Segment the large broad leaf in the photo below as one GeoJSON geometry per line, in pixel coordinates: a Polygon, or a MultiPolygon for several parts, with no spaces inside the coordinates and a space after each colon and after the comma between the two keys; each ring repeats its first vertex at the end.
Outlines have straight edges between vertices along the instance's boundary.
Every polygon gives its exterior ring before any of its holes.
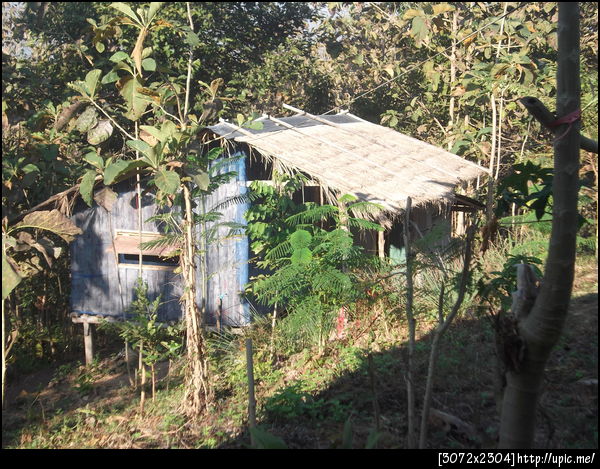
{"type": "Polygon", "coordinates": [[[142,153],[146,157],[148,162],[155,168],[158,166],[157,161],[156,154],[153,148],[147,142],[140,140],[129,140],[125,143],[131,148],[142,153]]]}
{"type": "Polygon", "coordinates": [[[12,290],[22,281],[22,277],[18,273],[7,260],[7,256],[3,252],[2,257],[2,300],[6,299],[9,295],[12,290]]]}
{"type": "Polygon", "coordinates": [[[145,111],[149,103],[142,93],[138,91],[143,88],[143,84],[138,77],[127,76],[123,78],[118,82],[118,86],[121,95],[124,99],[128,110],[124,116],[131,120],[135,121],[141,117],[145,111]]]}
{"type": "Polygon", "coordinates": [[[197,166],[187,165],[184,168],[185,173],[192,178],[194,182],[200,189],[205,191],[208,189],[210,182],[210,177],[208,173],[197,166]]]}
{"type": "Polygon", "coordinates": [[[77,119],[75,123],[75,127],[79,132],[83,133],[87,132],[95,126],[96,126],[98,121],[97,116],[97,112],[95,108],[90,105],[77,119]]]}
{"type": "Polygon", "coordinates": [[[127,53],[123,51],[118,51],[113,54],[109,59],[111,62],[117,63],[127,59],[129,57],[127,53]]]}
{"type": "Polygon", "coordinates": [[[146,17],[147,24],[151,23],[160,7],[166,2],[151,2],[147,13],[147,19],[146,17]]]}
{"type": "Polygon", "coordinates": [[[169,171],[164,168],[159,168],[154,178],[157,187],[162,191],[168,194],[173,195],[178,191],[180,184],[180,179],[177,173],[169,171]]]}
{"type": "Polygon", "coordinates": [[[75,236],[82,233],[81,229],[76,226],[71,220],[55,209],[51,211],[37,211],[26,215],[20,223],[15,226],[15,228],[30,228],[47,230],[54,233],[64,239],[65,241],[70,242],[74,240],[75,236]]]}
{"type": "Polygon", "coordinates": [[[104,159],[100,156],[94,151],[92,151],[83,156],[83,159],[92,165],[99,169],[103,169],[104,167],[104,159]]]}
{"type": "Polygon", "coordinates": [[[126,177],[137,168],[141,168],[149,166],[147,162],[140,160],[131,160],[127,161],[121,160],[111,164],[106,167],[104,174],[104,182],[107,186],[120,181],[125,177],[126,177]]]}
{"type": "Polygon", "coordinates": [[[138,17],[134,11],[129,6],[124,3],[120,2],[115,2],[110,4],[111,7],[116,9],[125,14],[134,21],[137,25],[142,26],[142,19],[138,17]]]}
{"type": "Polygon", "coordinates": [[[97,126],[88,131],[87,137],[88,143],[94,145],[98,145],[102,143],[108,139],[111,135],[113,131],[113,127],[109,120],[105,119],[98,122],[97,126]]]}
{"type": "Polygon", "coordinates": [[[94,199],[98,204],[104,208],[109,212],[111,212],[113,206],[117,199],[117,195],[112,189],[108,187],[104,187],[98,191],[94,194],[94,199]]]}
{"type": "Polygon", "coordinates": [[[156,140],[162,142],[166,141],[167,135],[165,134],[160,130],[153,126],[144,125],[140,125],[140,129],[150,135],[156,140]]]}
{"type": "Polygon", "coordinates": [[[98,69],[94,69],[87,73],[85,80],[85,84],[88,91],[90,97],[94,97],[98,83],[98,81],[102,73],[102,71],[98,69]]]}
{"type": "Polygon", "coordinates": [[[88,170],[83,177],[79,189],[82,197],[86,204],[91,207],[92,205],[92,196],[95,179],[97,174],[95,170],[88,170]]]}

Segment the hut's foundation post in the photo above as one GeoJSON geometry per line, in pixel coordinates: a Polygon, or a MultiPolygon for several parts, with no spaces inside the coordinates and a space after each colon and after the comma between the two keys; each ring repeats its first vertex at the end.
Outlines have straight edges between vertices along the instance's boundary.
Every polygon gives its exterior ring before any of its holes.
{"type": "Polygon", "coordinates": [[[86,321],[87,322],[83,322],[84,340],[85,358],[86,366],[92,365],[93,360],[93,334],[92,336],[93,331],[92,324],[86,321]]]}

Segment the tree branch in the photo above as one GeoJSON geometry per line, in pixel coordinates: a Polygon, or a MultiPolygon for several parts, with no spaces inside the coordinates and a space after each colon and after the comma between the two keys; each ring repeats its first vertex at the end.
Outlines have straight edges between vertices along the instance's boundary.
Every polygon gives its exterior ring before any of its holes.
{"type": "MultiPolygon", "coordinates": [[[[540,100],[534,97],[526,97],[519,100],[534,118],[546,128],[550,130],[554,133],[557,133],[557,129],[550,126],[556,119],[556,116],[549,110],[546,107],[540,100]]],[[[580,149],[598,154],[598,142],[581,135],[580,149]]]]}

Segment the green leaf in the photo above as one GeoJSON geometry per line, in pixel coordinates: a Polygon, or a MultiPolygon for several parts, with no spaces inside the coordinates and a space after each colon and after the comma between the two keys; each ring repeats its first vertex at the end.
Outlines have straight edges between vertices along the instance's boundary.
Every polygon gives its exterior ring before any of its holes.
{"type": "Polygon", "coordinates": [[[120,160],[109,165],[105,168],[104,175],[104,182],[107,186],[117,182],[121,180],[132,171],[137,168],[147,167],[148,163],[144,161],[140,160],[120,160]]]}
{"type": "Polygon", "coordinates": [[[85,174],[82,179],[79,190],[84,201],[88,206],[92,207],[92,196],[95,180],[97,173],[95,170],[91,169],[85,172],[85,174]]]}
{"type": "Polygon", "coordinates": [[[358,65],[363,65],[364,63],[364,56],[363,54],[359,54],[351,61],[354,63],[358,65]]]}
{"type": "Polygon", "coordinates": [[[22,280],[22,278],[17,271],[14,270],[12,266],[8,261],[6,256],[3,250],[2,259],[2,300],[6,299],[12,291],[22,280]]]}
{"type": "Polygon", "coordinates": [[[417,16],[413,18],[412,24],[411,33],[417,40],[417,46],[420,47],[420,42],[426,38],[428,31],[424,18],[420,16],[417,16]]]}
{"type": "Polygon", "coordinates": [[[196,166],[186,165],[184,168],[185,173],[191,177],[194,182],[201,190],[206,191],[210,184],[210,177],[208,173],[200,168],[196,166]]]}
{"type": "Polygon", "coordinates": [[[153,126],[144,125],[140,125],[140,129],[145,131],[162,143],[164,143],[167,138],[167,135],[160,130],[153,126]]]}
{"type": "Polygon", "coordinates": [[[111,62],[117,63],[126,60],[129,56],[126,52],[122,51],[118,51],[113,54],[109,59],[111,62]]]}
{"type": "Polygon", "coordinates": [[[88,91],[89,97],[94,97],[99,79],[102,73],[102,71],[98,69],[94,69],[89,72],[86,76],[85,81],[85,85],[88,91]]]}
{"type": "Polygon", "coordinates": [[[99,169],[103,169],[104,167],[104,161],[102,157],[98,155],[95,151],[91,152],[90,152],[83,156],[83,159],[87,162],[96,167],[99,169]]]}
{"type": "Polygon", "coordinates": [[[95,45],[96,50],[100,53],[103,53],[105,49],[105,47],[103,43],[101,42],[96,42],[95,45]]]}
{"type": "Polygon", "coordinates": [[[180,184],[180,180],[179,175],[175,172],[166,170],[166,168],[159,168],[154,178],[154,181],[159,189],[167,194],[174,195],[178,191],[180,184]]]}
{"type": "Polygon", "coordinates": [[[159,163],[155,149],[145,142],[141,140],[130,140],[126,142],[128,146],[140,152],[144,155],[144,160],[151,166],[156,169],[159,163]]]}
{"type": "Polygon", "coordinates": [[[22,168],[23,173],[26,174],[32,173],[35,172],[40,172],[40,169],[35,165],[31,163],[29,163],[22,168]]]}
{"type": "Polygon", "coordinates": [[[199,38],[197,34],[191,31],[188,31],[186,35],[185,40],[186,44],[192,47],[193,48],[197,47],[201,44],[199,38]]]}
{"type": "Polygon", "coordinates": [[[123,3],[119,2],[115,2],[110,5],[111,7],[116,9],[123,13],[129,17],[136,23],[141,27],[143,26],[141,19],[137,16],[135,12],[127,5],[123,3]]]}
{"type": "Polygon", "coordinates": [[[304,265],[310,263],[312,259],[312,251],[307,248],[301,248],[293,251],[291,258],[292,264],[297,265],[304,265]]]}
{"type": "Polygon", "coordinates": [[[151,146],[147,143],[141,140],[128,140],[126,143],[129,147],[140,152],[148,157],[153,156],[153,150],[151,146]]]}
{"type": "Polygon", "coordinates": [[[251,427],[249,430],[254,440],[254,447],[258,449],[288,449],[288,448],[284,441],[280,438],[264,430],[259,427],[251,427]]]}
{"type": "Polygon", "coordinates": [[[147,58],[142,61],[142,68],[147,71],[155,71],[156,69],[156,61],[152,58],[147,58]]]}
{"type": "Polygon", "coordinates": [[[151,2],[147,13],[147,24],[151,23],[155,16],[157,12],[164,3],[165,2],[151,2]]]}
{"type": "Polygon", "coordinates": [[[106,84],[113,83],[119,80],[119,76],[117,72],[114,70],[104,76],[101,81],[101,84],[106,84]]]}
{"type": "Polygon", "coordinates": [[[143,84],[139,78],[130,76],[120,80],[121,85],[120,94],[124,98],[128,110],[124,116],[133,121],[138,120],[144,113],[149,103],[139,91],[139,89],[143,88],[143,84]]]}

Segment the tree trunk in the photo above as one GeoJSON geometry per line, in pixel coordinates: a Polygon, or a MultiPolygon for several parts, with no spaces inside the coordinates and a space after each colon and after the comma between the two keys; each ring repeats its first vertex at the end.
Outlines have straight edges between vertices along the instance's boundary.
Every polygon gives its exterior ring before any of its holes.
{"type": "Polygon", "coordinates": [[[196,416],[206,410],[211,397],[208,375],[208,365],[207,354],[202,327],[202,317],[196,304],[195,244],[193,215],[191,207],[191,196],[188,188],[184,183],[183,188],[185,204],[185,230],[184,234],[185,244],[182,251],[182,274],[184,281],[185,292],[184,297],[184,305],[187,335],[187,355],[188,359],[186,375],[186,392],[184,403],[184,410],[191,416],[196,416]]]}
{"type": "Polygon", "coordinates": [[[416,448],[416,405],[415,398],[414,371],[414,365],[413,361],[415,345],[416,325],[413,313],[413,264],[410,249],[410,232],[409,228],[410,224],[411,200],[409,196],[407,200],[404,227],[404,243],[406,262],[407,292],[407,298],[406,311],[409,333],[407,369],[406,375],[408,416],[407,448],[411,449],[416,448]]]}
{"type": "MultiPolygon", "coordinates": [[[[552,231],[544,277],[539,294],[529,314],[519,320],[518,331],[525,348],[525,353],[517,369],[507,370],[507,384],[503,401],[499,448],[529,448],[533,445],[535,430],[535,416],[544,374],[544,367],[552,349],[560,337],[566,318],[573,284],[578,218],[577,205],[579,157],[580,147],[579,122],[575,122],[567,132],[568,124],[561,125],[557,133],[560,137],[554,143],[554,184],[553,191],[554,201],[552,231]]],[[[579,3],[559,2],[558,37],[557,116],[561,117],[580,109],[579,41],[579,3]]]]}

